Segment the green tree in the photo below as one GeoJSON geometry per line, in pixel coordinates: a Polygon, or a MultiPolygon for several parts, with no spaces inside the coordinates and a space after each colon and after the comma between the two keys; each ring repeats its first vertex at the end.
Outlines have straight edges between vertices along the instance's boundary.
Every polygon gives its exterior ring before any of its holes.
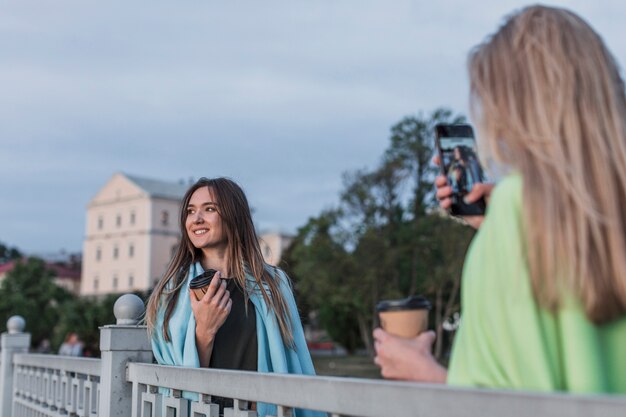
{"type": "Polygon", "coordinates": [[[287,270],[296,284],[296,293],[303,299],[305,305],[315,306],[319,313],[319,321],[333,339],[351,351],[360,346],[358,334],[358,316],[360,301],[358,295],[348,293],[354,286],[346,281],[355,276],[351,258],[340,242],[339,234],[334,233],[333,229],[337,230],[337,221],[340,214],[336,211],[325,211],[315,218],[311,218],[300,230],[296,238],[285,255],[285,262],[288,266],[287,270]],[[308,277],[302,280],[298,277],[308,277]]]}
{"type": "Polygon", "coordinates": [[[292,274],[300,293],[310,305],[318,308],[324,326],[336,341],[347,340],[348,328],[356,328],[363,345],[372,353],[371,332],[376,323],[375,305],[380,299],[396,298],[414,294],[423,294],[433,301],[432,324],[439,334],[435,352],[440,357],[445,357],[451,339],[443,335],[443,321],[458,310],[461,267],[465,251],[473,231],[438,213],[432,190],[435,170],[430,164],[434,151],[434,126],[439,123],[454,123],[463,121],[464,117],[445,109],[437,109],[426,118],[422,115],[406,117],[391,128],[390,144],[377,168],[344,174],[344,185],[338,209],[329,210],[312,219],[300,230],[289,252],[292,274]],[[324,321],[324,316],[333,318],[324,321]]]}
{"type": "Polygon", "coordinates": [[[0,242],[0,264],[5,263],[9,261],[19,259],[23,256],[21,252],[15,247],[10,247],[0,242]]]}
{"type": "MultiPolygon", "coordinates": [[[[71,332],[77,333],[84,345],[83,354],[91,356],[100,356],[99,344],[100,332],[99,327],[114,324],[116,321],[114,314],[114,305],[121,294],[110,294],[100,298],[86,297],[80,298],[76,298],[64,304],[61,308],[59,321],[54,330],[53,339],[53,346],[58,347],[63,341],[67,334],[71,332]]],[[[145,301],[147,297],[146,293],[136,292],[134,293],[145,301]]]]}
{"type": "Polygon", "coordinates": [[[418,224],[405,229],[411,232],[415,231],[407,240],[411,242],[407,248],[411,252],[411,263],[416,262],[418,281],[411,283],[408,294],[420,293],[426,295],[433,304],[433,309],[430,315],[430,324],[437,334],[433,352],[438,359],[445,359],[452,338],[446,338],[443,329],[444,321],[460,310],[460,281],[463,262],[467,248],[474,234],[474,230],[458,221],[435,214],[430,214],[422,218],[418,224]]]}
{"type": "Polygon", "coordinates": [[[13,315],[21,315],[26,321],[26,330],[32,334],[32,344],[37,345],[45,338],[51,338],[52,331],[60,319],[62,305],[72,299],[73,295],[53,282],[54,273],[47,268],[43,260],[35,258],[28,259],[16,262],[15,267],[7,274],[0,287],[0,323],[5,325],[8,318],[13,315]]]}

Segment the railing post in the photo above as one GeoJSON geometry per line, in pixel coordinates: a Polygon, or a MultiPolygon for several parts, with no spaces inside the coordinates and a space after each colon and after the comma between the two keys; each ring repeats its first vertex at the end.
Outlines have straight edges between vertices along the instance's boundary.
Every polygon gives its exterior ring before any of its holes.
{"type": "Polygon", "coordinates": [[[30,345],[31,335],[23,332],[25,327],[25,320],[20,316],[12,316],[7,322],[7,328],[8,332],[2,334],[0,338],[0,346],[1,350],[0,355],[0,410],[2,416],[12,416],[12,407],[14,386],[13,383],[13,355],[16,353],[22,353],[27,352],[30,345]]]}
{"type": "Polygon", "coordinates": [[[114,311],[118,324],[105,326],[100,328],[101,367],[99,416],[130,416],[132,408],[132,385],[126,381],[126,366],[128,362],[152,362],[152,355],[151,346],[147,336],[146,327],[137,324],[144,311],[143,301],[137,296],[130,294],[125,294],[118,299],[114,306],[114,311]]]}

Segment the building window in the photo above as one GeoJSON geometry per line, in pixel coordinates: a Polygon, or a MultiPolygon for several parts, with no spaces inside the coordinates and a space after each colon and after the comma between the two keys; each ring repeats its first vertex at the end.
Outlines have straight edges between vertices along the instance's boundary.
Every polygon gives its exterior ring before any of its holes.
{"type": "Polygon", "coordinates": [[[93,283],[93,287],[94,291],[97,291],[99,286],[99,278],[97,277],[95,277],[93,283]]]}
{"type": "Polygon", "coordinates": [[[99,246],[96,250],[96,261],[100,261],[101,259],[102,252],[100,247],[99,246]]]}
{"type": "Polygon", "coordinates": [[[130,243],[128,252],[129,258],[132,258],[134,255],[134,246],[135,245],[131,244],[130,243]]]}
{"type": "Polygon", "coordinates": [[[135,224],[136,219],[136,215],[134,211],[132,211],[130,215],[130,224],[133,225],[135,224]]]}
{"type": "Polygon", "coordinates": [[[113,277],[112,284],[114,290],[118,288],[118,277],[114,275],[113,277]]]}
{"type": "Polygon", "coordinates": [[[134,278],[132,274],[130,276],[129,274],[128,283],[128,287],[131,288],[134,286],[134,278]]]}
{"type": "Polygon", "coordinates": [[[119,249],[117,245],[115,247],[114,245],[113,254],[113,258],[116,259],[118,258],[119,253],[119,249]]]}
{"type": "Polygon", "coordinates": [[[162,226],[167,226],[169,223],[169,214],[168,212],[164,210],[161,214],[161,222],[162,226]]]}
{"type": "Polygon", "coordinates": [[[98,230],[102,230],[103,226],[103,218],[101,215],[98,217],[97,226],[98,230]]]}
{"type": "Polygon", "coordinates": [[[121,227],[122,218],[120,214],[119,213],[116,217],[116,225],[117,227],[121,227]]]}

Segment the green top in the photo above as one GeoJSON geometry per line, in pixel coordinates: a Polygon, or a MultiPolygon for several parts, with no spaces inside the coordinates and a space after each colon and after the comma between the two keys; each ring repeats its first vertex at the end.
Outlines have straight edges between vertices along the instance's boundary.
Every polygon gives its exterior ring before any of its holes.
{"type": "Polygon", "coordinates": [[[585,393],[626,393],[626,317],[602,326],[596,326],[587,320],[583,310],[575,300],[568,299],[557,313],[553,314],[538,306],[533,297],[528,267],[525,261],[524,234],[521,212],[522,180],[520,176],[511,176],[504,179],[493,192],[487,215],[468,252],[462,278],[462,321],[454,343],[448,377],[448,384],[456,385],[548,391],[567,391],[585,393]]]}

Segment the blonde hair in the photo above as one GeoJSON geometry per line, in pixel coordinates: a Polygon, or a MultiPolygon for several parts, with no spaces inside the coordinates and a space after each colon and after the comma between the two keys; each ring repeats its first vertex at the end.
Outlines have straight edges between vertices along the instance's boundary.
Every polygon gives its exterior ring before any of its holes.
{"type": "Polygon", "coordinates": [[[597,324],[607,323],[626,314],[626,147],[626,101],[624,87],[617,64],[600,37],[584,20],[568,10],[533,5],[512,15],[496,33],[472,51],[469,58],[470,97],[472,113],[482,137],[481,151],[486,158],[516,169],[523,177],[524,220],[527,232],[527,256],[535,298],[543,306],[555,311],[562,303],[565,294],[574,295],[581,303],[589,320],[597,324]]]}

